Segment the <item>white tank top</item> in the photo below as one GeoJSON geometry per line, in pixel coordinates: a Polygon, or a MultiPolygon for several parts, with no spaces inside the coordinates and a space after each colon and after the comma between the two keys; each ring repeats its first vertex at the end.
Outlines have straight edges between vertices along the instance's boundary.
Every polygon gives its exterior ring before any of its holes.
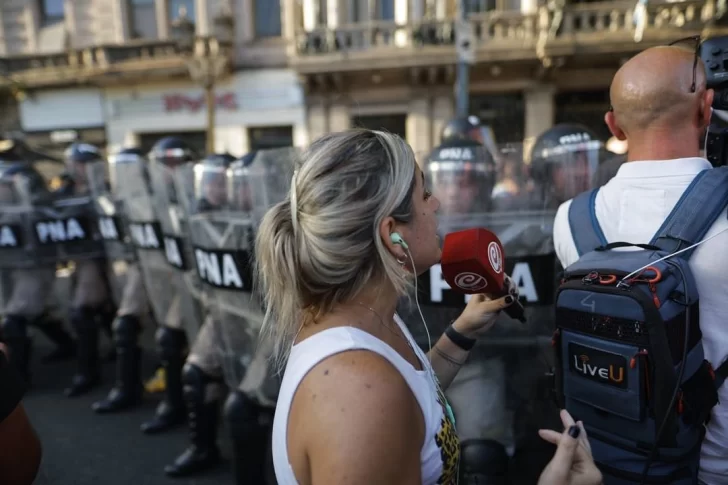
{"type": "Polygon", "coordinates": [[[323,360],[338,353],[353,350],[367,350],[382,356],[398,370],[408,384],[420,407],[425,420],[425,439],[420,453],[422,485],[433,485],[437,484],[456,485],[460,448],[453,421],[448,416],[445,398],[435,385],[433,372],[428,359],[418,346],[399,316],[395,315],[395,320],[407,338],[422,364],[423,370],[418,371],[389,345],[368,333],[353,327],[337,327],[322,331],[293,346],[286,367],[276,406],[272,438],[273,456],[276,478],[279,485],[298,485],[287,455],[287,440],[288,418],[293,397],[300,383],[310,370],[323,360]]]}

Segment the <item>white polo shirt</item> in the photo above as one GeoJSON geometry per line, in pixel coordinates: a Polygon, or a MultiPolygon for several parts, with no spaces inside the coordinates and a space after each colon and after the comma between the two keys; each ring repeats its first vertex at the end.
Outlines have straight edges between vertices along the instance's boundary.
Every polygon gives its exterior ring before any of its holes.
{"type": "MultiPolygon", "coordinates": [[[[599,190],[595,204],[596,217],[608,242],[648,243],[672,210],[684,191],[699,172],[712,167],[704,158],[685,158],[672,160],[631,162],[623,164],[615,177],[599,190]]],[[[700,297],[700,324],[706,358],[717,368],[728,356],[728,244],[728,231],[699,246],[694,252],[690,260],[691,269],[695,277],[700,297]]],[[[713,409],[705,440],[701,449],[700,478],[708,485],[725,485],[728,481],[728,382],[719,389],[720,404],[713,409]]],[[[566,201],[558,210],[554,224],[554,242],[556,254],[564,268],[573,263],[579,258],[570,229],[568,214],[571,201],[566,201]]],[[[707,233],[706,238],[728,229],[728,218],[724,212],[707,233]]]]}

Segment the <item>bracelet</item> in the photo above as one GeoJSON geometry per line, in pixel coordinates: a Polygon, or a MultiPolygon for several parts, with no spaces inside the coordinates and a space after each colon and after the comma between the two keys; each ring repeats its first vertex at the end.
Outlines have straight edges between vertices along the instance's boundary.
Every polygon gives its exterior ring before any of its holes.
{"type": "Polygon", "coordinates": [[[457,346],[463,350],[470,351],[478,340],[470,338],[456,331],[451,323],[445,330],[445,335],[457,346]]]}

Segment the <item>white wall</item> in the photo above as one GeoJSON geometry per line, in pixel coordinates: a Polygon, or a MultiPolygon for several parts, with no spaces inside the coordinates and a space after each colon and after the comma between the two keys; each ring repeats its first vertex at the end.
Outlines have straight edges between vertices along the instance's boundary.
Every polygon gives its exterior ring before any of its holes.
{"type": "MultiPolygon", "coordinates": [[[[304,146],[307,142],[303,91],[294,72],[282,69],[271,69],[236,73],[230,79],[220,83],[216,89],[218,99],[225,96],[234,100],[236,107],[218,105],[216,113],[216,151],[227,150],[236,156],[248,152],[247,127],[258,127],[292,125],[294,129],[294,143],[304,146]]],[[[203,90],[186,83],[155,85],[108,89],[105,93],[105,106],[109,149],[113,151],[120,148],[137,133],[148,133],[178,131],[204,131],[206,126],[206,113],[203,90]],[[198,103],[199,109],[182,108],[176,111],[168,111],[165,107],[165,96],[181,95],[198,103]]]]}
{"type": "Polygon", "coordinates": [[[98,89],[89,88],[85,89],[72,89],[35,92],[22,101],[19,106],[22,130],[27,131],[40,131],[100,127],[104,125],[103,93],[98,89]]]}

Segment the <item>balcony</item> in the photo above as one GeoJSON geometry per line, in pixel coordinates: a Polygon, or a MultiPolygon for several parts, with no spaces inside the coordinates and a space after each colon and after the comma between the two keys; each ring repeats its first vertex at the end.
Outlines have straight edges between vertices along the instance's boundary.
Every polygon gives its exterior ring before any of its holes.
{"type": "MultiPolygon", "coordinates": [[[[496,11],[470,16],[468,20],[472,26],[477,63],[540,62],[546,64],[553,58],[588,56],[599,54],[629,55],[645,48],[703,32],[706,27],[714,23],[716,9],[715,0],[651,1],[642,14],[635,12],[635,1],[623,1],[566,5],[559,22],[558,14],[545,8],[529,15],[517,11],[496,11]],[[640,20],[635,28],[635,18],[640,20]]],[[[302,74],[366,71],[372,69],[412,68],[426,66],[451,65],[456,62],[454,21],[425,21],[416,24],[398,25],[392,22],[373,22],[297,33],[296,53],[291,64],[302,74]]],[[[712,35],[728,32],[727,28],[713,26],[712,35]]]]}
{"type": "MultiPolygon", "coordinates": [[[[189,75],[185,57],[175,42],[170,41],[143,41],[119,45],[108,45],[68,51],[64,53],[25,55],[0,58],[0,85],[20,85],[28,89],[68,86],[83,84],[110,85],[128,82],[136,82],[158,78],[181,77],[189,75]]],[[[204,52],[210,49],[208,38],[197,38],[195,46],[196,52],[204,52]]]]}

